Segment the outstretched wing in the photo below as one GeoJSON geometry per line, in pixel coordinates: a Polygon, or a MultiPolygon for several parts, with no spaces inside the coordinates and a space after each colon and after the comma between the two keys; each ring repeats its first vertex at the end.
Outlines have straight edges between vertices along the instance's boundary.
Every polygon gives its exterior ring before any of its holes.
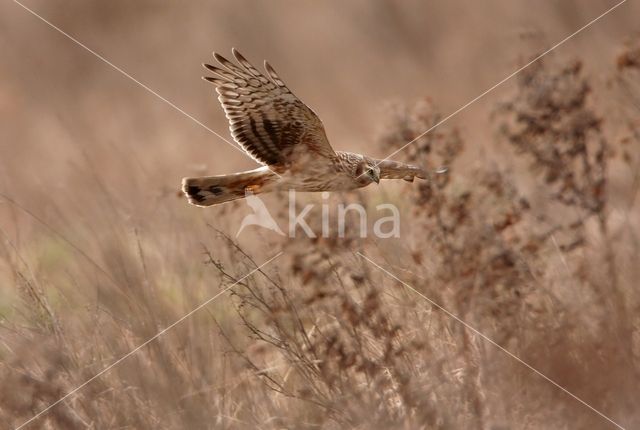
{"type": "Polygon", "coordinates": [[[335,153],[328,141],[321,121],[313,111],[292,94],[270,65],[265,62],[266,76],[250,64],[237,50],[233,49],[233,54],[239,65],[235,64],[215,52],[214,58],[220,63],[220,67],[207,64],[203,65],[217,76],[203,78],[214,83],[222,106],[229,121],[232,136],[250,155],[258,161],[271,166],[279,166],[285,168],[300,161],[301,157],[312,159],[319,157],[334,158],[335,153]]]}
{"type": "Polygon", "coordinates": [[[375,164],[380,168],[380,179],[403,179],[412,182],[416,176],[421,179],[427,179],[429,176],[428,172],[420,167],[391,160],[374,160],[375,164]]]}

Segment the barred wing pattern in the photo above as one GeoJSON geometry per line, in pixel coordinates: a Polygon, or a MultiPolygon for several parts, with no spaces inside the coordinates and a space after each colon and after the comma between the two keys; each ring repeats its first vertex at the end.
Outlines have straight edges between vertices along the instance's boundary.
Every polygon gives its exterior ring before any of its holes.
{"type": "Polygon", "coordinates": [[[229,121],[232,136],[254,159],[269,166],[286,169],[292,166],[321,157],[325,158],[324,163],[335,159],[336,155],[328,141],[322,123],[315,113],[291,92],[269,64],[265,62],[266,76],[250,64],[237,50],[233,49],[233,54],[239,65],[233,63],[217,53],[213,54],[221,67],[208,64],[203,65],[217,76],[203,78],[215,84],[219,100],[229,121]]]}
{"type": "Polygon", "coordinates": [[[425,169],[415,166],[391,160],[373,160],[374,164],[380,169],[380,179],[403,179],[410,182],[412,182],[416,176],[421,179],[428,179],[429,174],[425,169]]]}

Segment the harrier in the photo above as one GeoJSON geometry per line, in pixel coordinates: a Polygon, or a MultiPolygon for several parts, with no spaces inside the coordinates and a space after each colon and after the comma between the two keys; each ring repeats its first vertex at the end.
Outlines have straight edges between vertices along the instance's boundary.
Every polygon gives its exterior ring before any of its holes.
{"type": "Polygon", "coordinates": [[[182,188],[191,203],[198,206],[210,206],[242,198],[247,195],[290,189],[309,192],[354,190],[384,179],[402,179],[412,182],[415,177],[426,179],[428,174],[424,169],[411,165],[389,160],[377,160],[361,154],[333,150],[326,136],[322,122],[316,114],[293,94],[268,63],[264,62],[265,75],[248,62],[237,50],[232,49],[237,65],[215,52],[214,56],[220,65],[203,65],[216,76],[202,78],[216,85],[219,100],[229,121],[232,136],[250,156],[263,165],[257,169],[233,174],[182,179],[182,188]]]}

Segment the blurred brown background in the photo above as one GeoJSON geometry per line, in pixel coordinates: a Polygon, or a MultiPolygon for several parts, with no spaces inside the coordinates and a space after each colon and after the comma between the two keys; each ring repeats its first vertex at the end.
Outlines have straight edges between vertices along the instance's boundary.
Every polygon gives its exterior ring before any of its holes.
{"type": "MultiPolygon", "coordinates": [[[[604,428],[611,424],[530,370],[405,291],[351,251],[360,249],[387,265],[427,295],[439,299],[516,354],[620,423],[637,424],[637,382],[640,366],[638,271],[638,118],[640,47],[622,70],[619,56],[625,42],[639,33],[640,4],[629,1],[554,51],[528,83],[513,78],[450,120],[433,142],[423,141],[393,158],[401,160],[422,150],[431,163],[440,143],[465,142],[455,166],[443,183],[385,184],[354,193],[368,205],[386,199],[403,208],[402,240],[382,242],[373,239],[301,243],[275,240],[257,229],[245,234],[246,254],[215,229],[234,235],[245,207],[229,205],[200,211],[177,194],[182,176],[221,174],[255,167],[254,162],[11,0],[0,4],[0,194],[0,235],[0,420],[20,424],[182,316],[281,249],[286,255],[243,286],[275,301],[278,311],[260,309],[244,288],[224,296],[81,391],[30,428],[372,428],[604,428]],[[528,157],[513,151],[498,127],[561,93],[565,84],[579,102],[553,111],[553,119],[531,116],[530,124],[543,123],[542,138],[558,131],[596,160],[588,166],[603,166],[599,185],[581,190],[603,204],[595,208],[557,203],[550,185],[562,188],[561,174],[545,180],[528,157]],[[250,331],[252,317],[266,330],[294,341],[274,348],[250,331]],[[587,140],[578,120],[563,129],[561,120],[582,115],[593,119],[587,140]],[[569,247],[541,229],[551,226],[551,232],[579,234],[569,247]],[[264,383],[267,374],[292,391],[286,396],[264,383]],[[442,240],[441,216],[452,218],[449,242],[442,240]],[[583,149],[582,139],[607,147],[601,152],[583,149]],[[291,324],[292,306],[302,311],[300,325],[291,324]],[[515,101],[509,112],[496,114],[504,100],[515,101]],[[340,261],[334,274],[324,265],[333,257],[340,261]],[[569,214],[582,221],[563,226],[569,214]],[[583,68],[566,65],[577,57],[583,68]],[[253,358],[265,371],[246,364],[253,358]]],[[[451,113],[614,5],[606,0],[484,1],[233,1],[217,2],[27,1],[23,4],[230,141],[228,126],[211,85],[200,79],[213,50],[229,57],[232,46],[258,66],[266,58],[295,94],[319,114],[334,148],[383,157],[404,142],[403,132],[419,133],[434,121],[410,109],[386,130],[393,102],[412,104],[427,97],[441,117],[451,113]]],[[[552,152],[558,143],[549,138],[541,147],[552,152]]]]}

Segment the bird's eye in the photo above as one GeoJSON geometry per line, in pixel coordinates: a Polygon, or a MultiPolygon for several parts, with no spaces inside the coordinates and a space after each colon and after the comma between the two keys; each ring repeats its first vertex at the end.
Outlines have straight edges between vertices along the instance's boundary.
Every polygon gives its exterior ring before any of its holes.
{"type": "Polygon", "coordinates": [[[372,175],[373,175],[374,172],[372,168],[368,168],[367,170],[367,174],[372,175]]]}

